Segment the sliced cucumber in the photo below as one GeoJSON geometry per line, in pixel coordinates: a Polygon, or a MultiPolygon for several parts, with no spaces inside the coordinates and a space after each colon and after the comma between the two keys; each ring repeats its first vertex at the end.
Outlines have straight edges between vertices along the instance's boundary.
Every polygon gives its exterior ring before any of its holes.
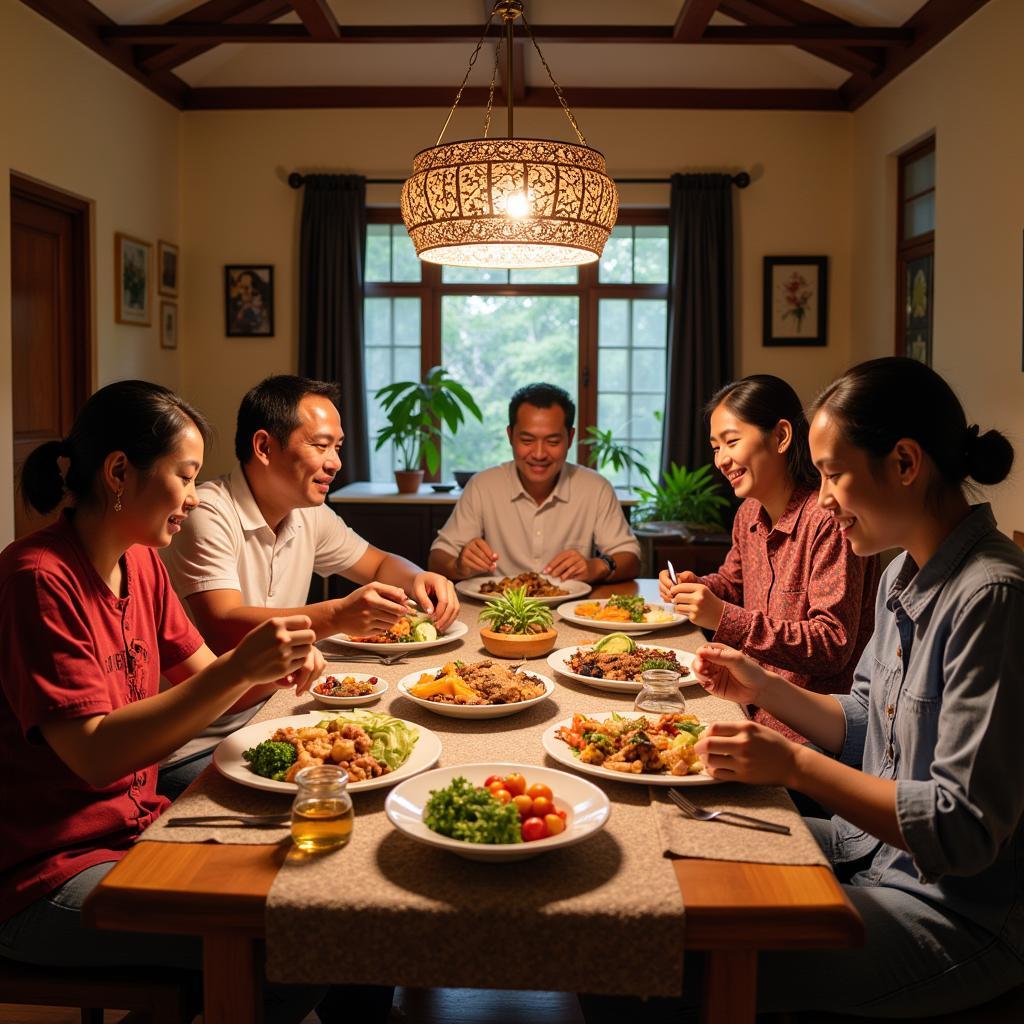
{"type": "Polygon", "coordinates": [[[603,653],[633,653],[637,646],[634,640],[626,634],[621,632],[610,633],[610,634],[593,645],[593,651],[603,653]]]}
{"type": "Polygon", "coordinates": [[[437,630],[433,623],[429,621],[425,621],[416,625],[413,630],[413,634],[417,642],[426,642],[435,640],[439,637],[437,630]]]}

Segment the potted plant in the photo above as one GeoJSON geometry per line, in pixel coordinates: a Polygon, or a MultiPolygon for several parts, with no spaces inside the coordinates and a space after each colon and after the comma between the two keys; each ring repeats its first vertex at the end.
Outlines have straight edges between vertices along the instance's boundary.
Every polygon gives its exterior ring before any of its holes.
{"type": "Polygon", "coordinates": [[[515,588],[507,591],[499,597],[489,600],[480,614],[481,623],[487,622],[487,627],[481,625],[480,634],[485,649],[491,654],[499,657],[524,659],[538,657],[552,650],[557,633],[552,626],[553,619],[551,608],[535,598],[527,598],[525,588],[515,588]]]}
{"type": "Polygon", "coordinates": [[[595,426],[589,426],[586,432],[586,437],[580,441],[580,447],[587,447],[587,465],[600,471],[609,466],[617,472],[630,469],[635,470],[653,486],[654,482],[642,460],[643,456],[638,449],[615,438],[611,429],[603,430],[595,426]]]}
{"type": "Polygon", "coordinates": [[[688,530],[720,530],[723,526],[723,511],[731,506],[729,501],[719,493],[720,484],[712,478],[712,468],[709,463],[691,472],[673,462],[659,483],[651,481],[652,489],[637,489],[639,501],[634,518],[637,524],[653,521],[666,524],[677,524],[685,528],[680,532],[685,536],[688,530]]]}
{"type": "Polygon", "coordinates": [[[430,473],[435,474],[440,464],[440,450],[438,444],[444,425],[453,435],[464,421],[467,411],[482,422],[482,413],[466,388],[451,377],[443,367],[437,366],[429,371],[424,381],[398,381],[379,389],[374,395],[389,418],[389,424],[378,431],[376,441],[377,451],[389,441],[394,443],[400,467],[395,472],[399,493],[416,493],[422,481],[424,460],[430,473]]]}

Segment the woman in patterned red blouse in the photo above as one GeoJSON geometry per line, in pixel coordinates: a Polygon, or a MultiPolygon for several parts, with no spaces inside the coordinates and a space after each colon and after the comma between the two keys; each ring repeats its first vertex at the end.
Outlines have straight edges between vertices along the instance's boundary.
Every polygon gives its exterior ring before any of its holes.
{"type": "MultiPolygon", "coordinates": [[[[660,575],[660,595],[699,626],[714,631],[714,641],[740,649],[758,661],[772,666],[797,685],[822,693],[849,693],[857,660],[873,630],[875,596],[879,574],[878,559],[856,557],[831,513],[817,506],[819,476],[811,461],[807,438],[808,425],[799,398],[789,383],[770,375],[753,375],[724,386],[708,403],[712,448],[717,466],[743,501],[733,525],[733,546],[719,571],[700,578],[690,571],[680,573],[674,586],[664,570],[660,575]]],[[[792,738],[801,737],[760,708],[754,718],[792,738]]]]}

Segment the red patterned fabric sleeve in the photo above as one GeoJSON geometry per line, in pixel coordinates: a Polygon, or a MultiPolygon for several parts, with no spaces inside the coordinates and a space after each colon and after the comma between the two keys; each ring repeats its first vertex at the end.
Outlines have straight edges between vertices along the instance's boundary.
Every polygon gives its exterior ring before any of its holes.
{"type": "Polygon", "coordinates": [[[717,572],[701,577],[696,581],[709,588],[719,599],[732,604],[743,605],[743,561],[741,547],[741,537],[749,536],[750,524],[746,508],[742,506],[735,517],[732,533],[732,545],[724,562],[717,572]]]}
{"type": "Polygon", "coordinates": [[[832,676],[841,671],[854,652],[862,608],[866,561],[854,555],[837,526],[829,519],[821,522],[811,543],[810,573],[807,582],[807,611],[802,619],[771,618],[762,612],[748,610],[729,603],[713,640],[740,649],[761,662],[807,676],[832,676]]]}

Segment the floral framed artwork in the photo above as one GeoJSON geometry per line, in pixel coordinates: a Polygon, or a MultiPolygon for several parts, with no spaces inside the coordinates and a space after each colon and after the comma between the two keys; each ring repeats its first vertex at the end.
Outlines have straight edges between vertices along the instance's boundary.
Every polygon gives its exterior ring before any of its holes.
{"type": "Polygon", "coordinates": [[[151,278],[152,244],[122,233],[115,233],[115,319],[117,323],[144,326],[149,326],[151,322],[151,278]]]}
{"type": "Polygon", "coordinates": [[[159,293],[169,298],[177,298],[179,293],[178,283],[179,277],[178,246],[162,240],[158,240],[157,255],[157,281],[159,293]]]}
{"type": "Polygon", "coordinates": [[[225,265],[225,294],[226,336],[251,336],[270,337],[274,335],[274,269],[272,265],[225,265]]]}
{"type": "Polygon", "coordinates": [[[160,301],[160,347],[166,349],[178,349],[178,306],[175,302],[160,301]]]}
{"type": "Polygon", "coordinates": [[[804,257],[770,256],[764,258],[763,341],[764,346],[823,346],[827,344],[828,278],[828,258],[824,256],[804,257]]]}

